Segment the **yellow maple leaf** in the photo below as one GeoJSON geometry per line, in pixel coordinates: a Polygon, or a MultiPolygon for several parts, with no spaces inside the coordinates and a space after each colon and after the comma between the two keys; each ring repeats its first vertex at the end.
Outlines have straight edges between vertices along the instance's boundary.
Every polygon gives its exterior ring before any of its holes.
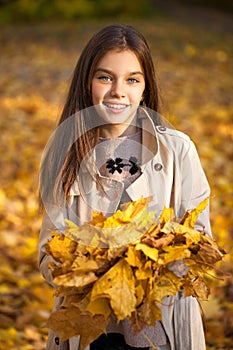
{"type": "Polygon", "coordinates": [[[59,275],[61,276],[56,276],[53,281],[56,284],[59,286],[72,287],[76,287],[78,288],[86,286],[94,282],[98,279],[95,274],[94,272],[90,271],[86,273],[81,274],[76,272],[77,271],[72,271],[65,274],[59,275]]]}
{"type": "Polygon", "coordinates": [[[191,228],[194,228],[194,226],[200,213],[205,209],[208,204],[209,200],[208,196],[207,198],[200,203],[199,203],[197,207],[189,212],[183,223],[183,225],[191,228]]]}
{"type": "Polygon", "coordinates": [[[162,226],[166,223],[172,221],[174,218],[175,217],[173,208],[167,208],[165,207],[162,212],[160,217],[159,220],[162,226]]]}
{"type": "Polygon", "coordinates": [[[78,228],[78,225],[76,224],[72,221],[68,219],[66,219],[64,220],[66,224],[70,231],[74,230],[75,232],[78,228]]]}
{"type": "Polygon", "coordinates": [[[92,289],[91,296],[90,300],[93,301],[101,297],[109,298],[111,306],[118,320],[122,320],[131,314],[135,309],[136,304],[135,289],[135,279],[131,268],[129,264],[123,259],[121,259],[98,280],[94,285],[92,289]]]}
{"type": "Polygon", "coordinates": [[[147,286],[147,292],[146,297],[143,303],[138,307],[137,312],[138,323],[139,327],[138,327],[137,331],[139,331],[144,328],[145,325],[150,326],[155,326],[157,320],[161,320],[161,310],[157,302],[157,297],[155,293],[154,284],[150,285],[149,283],[147,286]],[[140,326],[141,323],[141,328],[140,326]]]}
{"type": "Polygon", "coordinates": [[[201,239],[201,235],[202,235],[201,233],[195,230],[188,228],[187,229],[184,235],[186,239],[186,243],[189,247],[190,246],[194,244],[198,244],[199,243],[201,239]]]}
{"type": "Polygon", "coordinates": [[[109,303],[109,299],[107,298],[100,298],[90,301],[86,308],[86,310],[90,312],[94,315],[96,314],[100,314],[104,316],[106,320],[108,318],[109,318],[112,311],[110,306],[109,303]]]}
{"type": "Polygon", "coordinates": [[[98,263],[93,259],[90,259],[85,256],[81,256],[76,257],[71,266],[71,269],[77,273],[77,274],[80,273],[80,274],[89,272],[90,271],[97,271],[99,267],[98,263]]]}
{"type": "Polygon", "coordinates": [[[189,250],[187,245],[182,245],[180,246],[168,246],[163,248],[164,252],[163,256],[160,256],[159,263],[160,264],[165,264],[165,265],[176,260],[181,259],[189,258],[191,255],[191,251],[189,250]]]}
{"type": "Polygon", "coordinates": [[[161,225],[157,223],[153,223],[149,229],[147,231],[147,236],[149,236],[156,237],[161,231],[161,225]]]}
{"type": "Polygon", "coordinates": [[[137,228],[140,230],[142,230],[146,228],[148,229],[154,223],[155,215],[155,211],[151,211],[147,212],[146,210],[146,208],[142,214],[138,217],[136,222],[137,224],[137,228]]]}
{"type": "Polygon", "coordinates": [[[142,281],[138,281],[138,283],[135,288],[135,293],[137,301],[136,303],[136,307],[141,304],[145,295],[145,291],[141,282],[142,281]]]}
{"type": "Polygon", "coordinates": [[[164,226],[162,230],[165,233],[174,233],[177,235],[182,235],[185,237],[186,241],[186,243],[188,246],[192,244],[196,244],[200,241],[201,237],[201,233],[187,226],[182,225],[176,222],[167,222],[164,226]]]}
{"type": "Polygon", "coordinates": [[[150,247],[147,245],[142,243],[138,243],[137,245],[136,243],[135,249],[137,250],[141,250],[145,255],[146,256],[154,261],[158,262],[158,257],[159,251],[155,248],[150,247]]]}
{"type": "Polygon", "coordinates": [[[136,251],[136,250],[135,246],[131,246],[131,244],[128,248],[127,253],[125,259],[129,264],[130,265],[134,267],[141,267],[142,264],[141,253],[140,251],[136,251]]]}
{"type": "Polygon", "coordinates": [[[56,232],[51,233],[53,237],[46,245],[47,254],[52,255],[52,256],[55,260],[59,262],[68,264],[68,263],[73,261],[75,257],[74,258],[73,252],[75,251],[77,244],[73,241],[67,237],[63,235],[56,232]]]}
{"type": "Polygon", "coordinates": [[[146,213],[147,205],[151,198],[145,198],[141,197],[140,199],[135,202],[130,202],[126,203],[121,206],[121,210],[119,210],[110,217],[107,218],[104,222],[103,227],[106,228],[116,228],[120,226],[123,226],[131,222],[137,222],[142,221],[143,217],[143,216],[147,216],[148,213],[146,213]]]}
{"type": "Polygon", "coordinates": [[[92,219],[89,223],[89,224],[97,227],[101,227],[102,228],[106,219],[103,213],[101,212],[95,212],[95,210],[92,214],[92,219]]]}
{"type": "Polygon", "coordinates": [[[158,281],[156,281],[153,292],[154,293],[154,297],[156,300],[158,304],[162,304],[162,301],[165,296],[169,296],[174,295],[183,288],[184,280],[178,277],[171,272],[165,269],[161,277],[158,281]]]}
{"type": "Polygon", "coordinates": [[[152,278],[153,272],[152,265],[152,261],[150,260],[148,260],[137,269],[136,268],[135,275],[138,281],[139,280],[147,280],[151,278],[152,278]]]}
{"type": "Polygon", "coordinates": [[[65,220],[67,224],[67,226],[64,230],[64,235],[68,238],[75,242],[80,242],[84,245],[90,246],[94,246],[98,247],[100,243],[99,237],[101,228],[97,227],[98,226],[91,225],[88,223],[86,223],[80,226],[75,225],[75,224],[72,226],[69,220],[65,220]]]}
{"type": "Polygon", "coordinates": [[[103,224],[103,228],[117,228],[120,226],[124,226],[129,223],[132,222],[132,218],[126,215],[125,214],[125,213],[119,210],[116,213],[106,219],[105,220],[103,224]]]}
{"type": "Polygon", "coordinates": [[[134,221],[137,220],[141,213],[143,213],[145,209],[146,209],[148,204],[152,199],[152,197],[146,197],[148,198],[140,197],[137,201],[125,203],[121,205],[121,210],[124,212],[125,216],[129,217],[134,219],[134,221]]]}
{"type": "Polygon", "coordinates": [[[73,241],[80,242],[84,245],[95,247],[112,248],[123,246],[140,239],[145,230],[149,228],[153,222],[155,214],[154,212],[147,212],[147,204],[150,199],[148,198],[141,198],[135,202],[130,202],[125,205],[125,210],[121,211],[119,210],[114,214],[106,219],[102,213],[93,212],[93,218],[89,223],[85,223],[79,227],[66,219],[67,227],[64,231],[65,235],[73,241]]]}
{"type": "Polygon", "coordinates": [[[142,237],[143,233],[140,229],[137,228],[135,223],[130,223],[122,227],[122,226],[114,228],[103,228],[102,231],[102,239],[106,244],[109,249],[125,246],[131,243],[133,243],[137,241],[142,237]]]}

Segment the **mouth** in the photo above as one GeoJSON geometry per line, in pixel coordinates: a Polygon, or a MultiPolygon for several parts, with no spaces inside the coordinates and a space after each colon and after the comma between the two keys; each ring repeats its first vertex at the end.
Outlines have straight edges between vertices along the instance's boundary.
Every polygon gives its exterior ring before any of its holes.
{"type": "Polygon", "coordinates": [[[126,110],[129,106],[128,104],[116,103],[112,103],[104,102],[103,105],[108,108],[107,109],[113,113],[121,113],[121,112],[126,110]]]}

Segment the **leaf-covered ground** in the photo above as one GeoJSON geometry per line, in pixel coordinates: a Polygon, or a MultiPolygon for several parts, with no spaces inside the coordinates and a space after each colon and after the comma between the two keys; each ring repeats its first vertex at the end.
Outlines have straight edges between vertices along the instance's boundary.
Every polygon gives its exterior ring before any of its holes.
{"type": "MultiPolygon", "coordinates": [[[[47,23],[7,25],[1,28],[0,41],[1,52],[0,71],[0,152],[1,156],[0,161],[0,225],[1,233],[0,256],[0,349],[44,350],[47,331],[45,324],[52,307],[53,292],[45,283],[37,269],[37,242],[41,219],[38,210],[38,170],[44,146],[59,117],[72,72],[81,49],[88,38],[97,30],[109,22],[78,21],[74,23],[47,23]]],[[[233,133],[232,76],[233,71],[232,62],[233,37],[226,31],[181,22],[174,18],[161,17],[147,20],[128,21],[144,33],[150,44],[158,73],[164,102],[164,115],[168,117],[175,127],[189,134],[195,142],[212,189],[211,206],[211,218],[214,236],[228,254],[220,268],[229,274],[223,278],[220,273],[212,284],[212,295],[209,301],[203,304],[208,349],[231,349],[233,333],[233,280],[231,276],[232,270],[233,223],[232,208],[233,200],[232,185],[233,181],[232,146],[233,133]]]]}

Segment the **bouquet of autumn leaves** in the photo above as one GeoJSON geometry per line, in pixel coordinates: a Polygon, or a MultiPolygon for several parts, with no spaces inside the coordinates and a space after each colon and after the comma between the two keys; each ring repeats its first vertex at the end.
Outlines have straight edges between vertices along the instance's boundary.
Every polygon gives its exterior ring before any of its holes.
{"type": "Polygon", "coordinates": [[[63,297],[62,308],[52,313],[48,321],[48,327],[54,330],[60,337],[62,341],[80,334],[81,350],[105,332],[112,314],[118,322],[126,318],[130,319],[134,331],[138,332],[148,325],[155,325],[155,321],[161,319],[161,308],[163,296],[174,295],[180,291],[184,291],[184,297],[191,295],[200,299],[208,299],[209,289],[205,277],[216,262],[222,259],[224,253],[210,237],[203,232],[199,232],[194,229],[194,225],[200,212],[206,207],[208,199],[199,204],[194,210],[185,213],[182,219],[175,218],[173,208],[165,208],[160,217],[158,223],[154,222],[155,212],[146,210],[151,198],[141,198],[137,201],[126,203],[113,215],[107,218],[101,213],[94,211],[92,221],[79,226],[67,220],[67,227],[62,234],[52,231],[52,238],[47,245],[47,254],[53,256],[54,262],[49,266],[52,270],[54,282],[57,286],[56,295],[63,297]]]}

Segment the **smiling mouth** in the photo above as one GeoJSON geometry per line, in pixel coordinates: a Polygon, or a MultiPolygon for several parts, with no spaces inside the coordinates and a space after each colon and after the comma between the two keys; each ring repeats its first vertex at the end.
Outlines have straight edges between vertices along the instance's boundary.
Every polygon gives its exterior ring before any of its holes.
{"type": "Polygon", "coordinates": [[[103,103],[105,107],[106,106],[109,110],[114,111],[115,111],[119,112],[124,110],[128,107],[130,106],[126,104],[112,103],[103,103]]]}

